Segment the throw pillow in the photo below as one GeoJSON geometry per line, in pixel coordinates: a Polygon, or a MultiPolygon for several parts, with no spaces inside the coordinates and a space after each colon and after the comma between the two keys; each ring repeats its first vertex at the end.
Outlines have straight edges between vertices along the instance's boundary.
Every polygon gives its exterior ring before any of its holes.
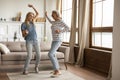
{"type": "Polygon", "coordinates": [[[10,51],[7,47],[7,46],[1,43],[0,44],[0,51],[5,54],[10,53],[10,51]]]}

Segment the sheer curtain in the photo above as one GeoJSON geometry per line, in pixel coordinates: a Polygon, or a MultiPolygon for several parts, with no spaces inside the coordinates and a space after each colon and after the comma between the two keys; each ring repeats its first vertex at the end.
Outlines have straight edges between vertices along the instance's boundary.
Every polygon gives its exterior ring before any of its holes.
{"type": "Polygon", "coordinates": [[[70,43],[70,57],[69,62],[74,63],[75,63],[74,56],[74,50],[76,35],[76,25],[78,28],[78,39],[79,51],[76,64],[78,64],[82,66],[83,64],[84,49],[86,45],[87,34],[89,25],[90,6],[90,0],[73,0],[72,5],[72,15],[71,28],[70,43]],[[78,22],[77,20],[78,18],[78,22]]]}
{"type": "Polygon", "coordinates": [[[70,39],[70,43],[69,47],[70,45],[70,49],[69,62],[71,63],[75,63],[74,54],[74,47],[76,39],[76,28],[77,14],[77,0],[73,0],[72,3],[72,13],[71,26],[71,30],[70,39]]]}
{"type": "Polygon", "coordinates": [[[84,49],[86,45],[87,36],[87,32],[90,30],[88,30],[90,23],[90,0],[78,0],[78,37],[79,35],[78,39],[79,51],[77,59],[77,64],[81,65],[82,67],[83,65],[83,63],[84,61],[83,62],[84,58],[83,60],[84,54],[84,49]]]}
{"type": "Polygon", "coordinates": [[[63,13],[60,11],[62,11],[61,7],[62,9],[62,0],[57,0],[56,3],[56,9],[57,11],[58,9],[59,13],[63,13]]]}

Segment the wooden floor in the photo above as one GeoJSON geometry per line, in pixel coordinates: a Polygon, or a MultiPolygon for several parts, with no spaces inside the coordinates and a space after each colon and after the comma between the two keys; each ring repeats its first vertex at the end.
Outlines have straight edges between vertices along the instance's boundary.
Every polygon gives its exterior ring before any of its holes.
{"type": "Polygon", "coordinates": [[[9,80],[8,75],[7,77],[6,73],[0,73],[0,80],[9,80]]]}
{"type": "MultiPolygon", "coordinates": [[[[76,75],[81,77],[85,79],[86,80],[106,80],[106,75],[103,74],[89,69],[85,68],[81,68],[78,66],[68,64],[68,71],[69,71],[75,74],[76,75]]],[[[17,72],[21,71],[22,73],[23,65],[9,65],[5,66],[7,65],[3,65],[1,66],[0,64],[0,80],[9,80],[8,76],[5,74],[8,72],[17,72]]],[[[45,70],[49,68],[47,67],[43,69],[45,69],[45,70]]],[[[63,66],[62,64],[62,68],[66,69],[63,67],[63,66]]],[[[32,66],[30,65],[30,67],[34,67],[32,66]]],[[[46,66],[45,64],[43,67],[46,66]]],[[[48,64],[47,65],[48,67],[48,64]]]]}
{"type": "Polygon", "coordinates": [[[88,68],[84,68],[83,66],[83,68],[75,65],[72,65],[68,64],[68,70],[73,73],[80,77],[84,78],[86,80],[106,80],[107,79],[107,75],[103,74],[103,73],[92,70],[88,68]]]}

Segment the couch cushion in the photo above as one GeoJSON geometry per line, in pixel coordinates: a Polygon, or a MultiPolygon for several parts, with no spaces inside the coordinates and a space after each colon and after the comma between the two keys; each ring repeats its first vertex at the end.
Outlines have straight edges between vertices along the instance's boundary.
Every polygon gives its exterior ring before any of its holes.
{"type": "MultiPolygon", "coordinates": [[[[25,60],[27,55],[27,52],[12,52],[9,54],[3,54],[2,56],[2,60],[8,60],[10,61],[17,60],[15,61],[19,60],[17,61],[21,60],[25,60]]],[[[32,59],[34,59],[34,55],[32,55],[32,59]]]]}
{"type": "Polygon", "coordinates": [[[51,42],[44,42],[44,41],[40,43],[41,52],[42,51],[49,51],[51,47],[51,42]]]}
{"type": "Polygon", "coordinates": [[[10,50],[10,51],[14,52],[15,51],[21,51],[22,49],[21,48],[21,44],[22,43],[18,42],[13,43],[15,42],[10,42],[8,43],[7,44],[7,45],[10,50]]]}
{"type": "Polygon", "coordinates": [[[25,52],[26,50],[26,46],[25,42],[0,42],[1,43],[7,46],[11,52],[18,52],[16,51],[20,52],[22,51],[25,52]]]}
{"type": "Polygon", "coordinates": [[[21,51],[27,51],[26,48],[26,43],[25,42],[21,42],[21,51]]]}
{"type": "MultiPolygon", "coordinates": [[[[45,60],[49,59],[48,54],[48,52],[42,52],[40,53],[41,55],[41,60],[45,60]]],[[[64,53],[60,52],[57,52],[56,54],[58,59],[63,59],[64,57],[64,53]]]]}
{"type": "Polygon", "coordinates": [[[10,51],[7,47],[7,46],[1,43],[0,44],[0,51],[4,54],[10,53],[10,51]]]}

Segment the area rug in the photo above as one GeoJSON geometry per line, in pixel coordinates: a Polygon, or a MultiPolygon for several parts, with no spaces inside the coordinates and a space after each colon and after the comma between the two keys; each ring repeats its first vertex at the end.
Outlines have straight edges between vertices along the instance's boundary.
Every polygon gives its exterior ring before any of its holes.
{"type": "Polygon", "coordinates": [[[86,80],[82,78],[66,70],[61,70],[62,74],[59,76],[55,78],[51,78],[50,76],[50,74],[51,76],[50,71],[39,71],[41,72],[37,74],[33,72],[32,72],[27,75],[21,75],[23,74],[19,72],[13,73],[7,73],[8,76],[10,80],[86,80]]]}

